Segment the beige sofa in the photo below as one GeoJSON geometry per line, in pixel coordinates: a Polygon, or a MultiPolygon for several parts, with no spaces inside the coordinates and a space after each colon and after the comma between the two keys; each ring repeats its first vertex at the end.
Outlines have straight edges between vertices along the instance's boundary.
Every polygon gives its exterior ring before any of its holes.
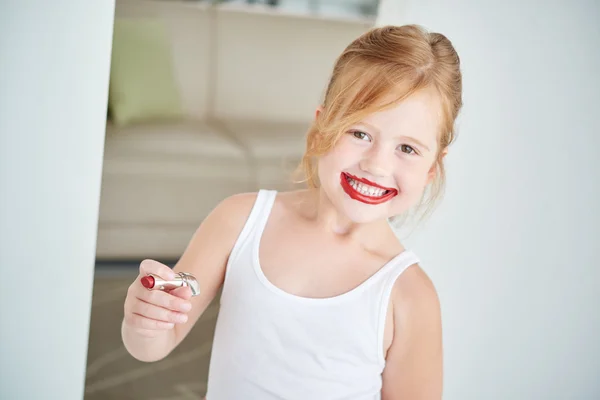
{"type": "Polygon", "coordinates": [[[143,121],[123,126],[107,123],[96,257],[100,260],[137,260],[147,257],[162,259],[177,259],[202,220],[220,200],[235,193],[266,188],[285,190],[293,187],[291,175],[304,150],[304,135],[320,99],[336,56],[354,38],[371,26],[371,21],[335,20],[248,10],[224,6],[216,8],[193,2],[138,0],[117,0],[115,19],[150,19],[162,22],[168,33],[176,81],[185,115],[180,119],[165,121],[143,121]]]}

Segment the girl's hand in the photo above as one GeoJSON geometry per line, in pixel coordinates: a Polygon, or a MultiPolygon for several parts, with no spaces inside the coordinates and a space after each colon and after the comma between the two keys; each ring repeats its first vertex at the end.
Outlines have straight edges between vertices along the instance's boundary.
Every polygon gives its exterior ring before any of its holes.
{"type": "Polygon", "coordinates": [[[124,324],[143,337],[155,337],[174,328],[175,324],[185,324],[188,319],[188,313],[192,307],[190,300],[192,294],[189,287],[181,287],[168,292],[160,290],[149,290],[142,285],[140,279],[150,273],[157,275],[164,279],[169,280],[173,279],[176,275],[170,267],[153,260],[144,260],[140,265],[140,274],[129,287],[124,305],[124,324]]]}

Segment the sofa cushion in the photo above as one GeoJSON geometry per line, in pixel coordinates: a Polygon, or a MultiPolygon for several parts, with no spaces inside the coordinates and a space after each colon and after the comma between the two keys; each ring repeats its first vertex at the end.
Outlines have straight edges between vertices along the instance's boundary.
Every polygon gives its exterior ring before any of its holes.
{"type": "Polygon", "coordinates": [[[105,147],[100,214],[100,225],[105,228],[112,224],[196,224],[222,199],[238,192],[251,190],[256,187],[247,156],[243,149],[229,139],[203,123],[190,121],[173,124],[154,124],[125,127],[108,126],[105,147]]]}
{"type": "Polygon", "coordinates": [[[122,125],[144,120],[150,120],[175,119],[183,116],[179,92],[174,76],[171,51],[165,29],[159,21],[150,19],[126,19],[116,18],[114,28],[114,37],[112,49],[110,88],[109,97],[111,116],[117,124],[122,125]]]}
{"type": "Polygon", "coordinates": [[[208,159],[239,159],[245,156],[244,149],[237,144],[234,140],[222,134],[216,129],[201,121],[193,121],[188,120],[169,123],[157,123],[137,124],[124,127],[107,124],[107,131],[105,149],[105,158],[109,160],[151,157],[169,158],[196,157],[208,159]]]}
{"type": "Polygon", "coordinates": [[[309,127],[309,123],[293,122],[259,121],[255,120],[233,119],[228,119],[224,120],[219,120],[223,127],[249,150],[253,156],[261,160],[288,158],[296,159],[302,156],[305,148],[305,141],[306,133],[309,127]]]}
{"type": "Polygon", "coordinates": [[[306,133],[309,127],[309,123],[291,122],[275,122],[229,119],[219,121],[223,128],[227,132],[244,147],[250,156],[258,188],[263,188],[281,190],[287,190],[298,189],[293,182],[299,178],[295,173],[304,153],[306,133]]]}
{"type": "Polygon", "coordinates": [[[162,23],[166,32],[166,38],[172,56],[171,60],[175,79],[179,93],[182,106],[186,116],[201,119],[206,118],[209,106],[211,86],[215,80],[210,77],[215,57],[213,53],[214,34],[213,23],[214,14],[210,10],[213,6],[212,1],[159,1],[137,0],[120,0],[115,2],[115,20],[124,19],[133,20],[137,19],[146,20],[150,19],[162,23]]]}

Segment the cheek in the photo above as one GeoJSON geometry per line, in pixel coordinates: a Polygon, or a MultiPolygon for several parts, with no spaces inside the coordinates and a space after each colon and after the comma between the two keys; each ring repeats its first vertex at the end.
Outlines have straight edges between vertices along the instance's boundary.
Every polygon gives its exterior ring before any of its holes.
{"type": "Polygon", "coordinates": [[[339,140],[335,146],[330,152],[334,157],[340,158],[344,158],[357,152],[357,146],[353,145],[353,143],[348,139],[347,135],[343,135],[339,140]]]}
{"type": "Polygon", "coordinates": [[[343,138],[331,150],[319,159],[319,165],[331,172],[340,172],[338,170],[346,168],[360,158],[360,150],[343,138]],[[334,169],[337,171],[330,171],[334,169]]]}
{"type": "Polygon", "coordinates": [[[427,184],[428,174],[429,170],[425,164],[413,161],[405,160],[400,160],[396,168],[397,173],[395,175],[396,182],[406,192],[422,191],[427,184]]]}
{"type": "Polygon", "coordinates": [[[329,185],[333,178],[332,178],[340,169],[338,158],[335,151],[330,151],[324,155],[319,158],[317,164],[317,169],[320,182],[325,186],[329,186],[329,185]]]}

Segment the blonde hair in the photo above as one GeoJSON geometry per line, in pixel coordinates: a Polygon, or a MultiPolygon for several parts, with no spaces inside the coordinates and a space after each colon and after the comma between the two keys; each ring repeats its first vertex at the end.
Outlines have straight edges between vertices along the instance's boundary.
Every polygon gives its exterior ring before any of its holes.
{"type": "Polygon", "coordinates": [[[310,189],[319,187],[316,164],[317,158],[333,148],[343,133],[352,125],[357,123],[370,114],[393,106],[421,89],[434,88],[440,96],[442,107],[442,124],[440,128],[438,152],[436,159],[436,176],[429,189],[425,190],[419,206],[427,205],[426,214],[434,208],[435,204],[443,195],[446,178],[442,153],[455,139],[454,123],[462,106],[462,80],[459,57],[451,42],[442,34],[429,32],[417,25],[385,26],[371,29],[349,44],[336,61],[322,104],[322,111],[309,128],[306,139],[306,150],[299,169],[310,189]],[[391,97],[392,101],[384,102],[391,97]]]}

